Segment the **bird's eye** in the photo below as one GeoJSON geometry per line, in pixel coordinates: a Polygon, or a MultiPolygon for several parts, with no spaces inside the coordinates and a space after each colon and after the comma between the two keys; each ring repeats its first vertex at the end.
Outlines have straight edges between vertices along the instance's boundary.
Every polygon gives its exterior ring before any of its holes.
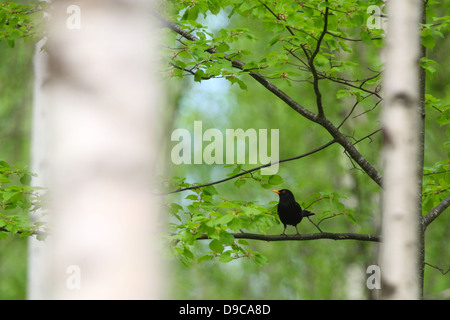
{"type": "Polygon", "coordinates": [[[282,191],[280,192],[284,194],[285,192],[286,191],[282,191]]]}

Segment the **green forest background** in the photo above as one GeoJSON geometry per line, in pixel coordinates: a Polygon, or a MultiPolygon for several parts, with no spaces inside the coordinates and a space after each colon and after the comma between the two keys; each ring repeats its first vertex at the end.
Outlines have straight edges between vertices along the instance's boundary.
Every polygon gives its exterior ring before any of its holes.
{"type": "MultiPolygon", "coordinates": [[[[377,293],[366,288],[366,267],[376,263],[378,244],[370,242],[321,240],[310,241],[262,242],[249,240],[250,247],[264,255],[269,261],[261,267],[243,258],[226,263],[213,260],[184,265],[174,258],[169,257],[171,297],[177,299],[364,299],[373,297],[377,293]]],[[[242,76],[248,90],[242,90],[223,79],[214,79],[198,83],[191,77],[180,79],[167,78],[163,80],[170,94],[167,115],[168,120],[166,154],[169,164],[171,146],[170,135],[173,129],[184,128],[191,130],[195,120],[203,120],[203,128],[232,129],[280,129],[280,159],[299,155],[322,145],[330,140],[329,135],[301,117],[248,76],[242,76]]],[[[337,193],[346,197],[345,204],[354,210],[355,224],[344,217],[336,217],[321,224],[330,232],[378,233],[381,192],[374,183],[368,183],[364,173],[354,167],[338,144],[303,159],[282,164],[278,173],[285,181],[278,187],[291,189],[299,201],[312,200],[311,195],[318,192],[337,193]]],[[[19,40],[12,49],[5,41],[0,41],[0,158],[11,164],[29,167],[30,159],[34,43],[19,40]]],[[[27,241],[15,235],[0,241],[0,299],[26,299],[27,241]]],[[[450,214],[440,216],[428,229],[426,235],[426,262],[446,270],[450,266],[449,233],[450,214]]],[[[438,62],[437,72],[427,82],[427,91],[445,103],[450,103],[450,87],[447,68],[450,64],[450,39],[446,33],[428,53],[428,57],[438,62]]],[[[251,181],[239,187],[232,180],[215,186],[222,198],[256,201],[261,205],[269,207],[279,199],[277,195],[251,181]]],[[[446,140],[445,128],[439,126],[435,120],[440,114],[429,107],[426,118],[426,135],[425,166],[433,166],[435,162],[447,159],[447,152],[442,145],[446,140]]],[[[231,171],[220,165],[171,165],[171,176],[185,177],[190,183],[215,181],[222,178],[231,171]]],[[[450,299],[450,272],[444,275],[437,269],[425,266],[424,298],[450,299]]],[[[347,134],[358,140],[376,129],[379,124],[380,107],[352,120],[346,128],[347,134]]],[[[376,135],[358,144],[358,150],[377,167],[381,168],[381,135],[376,135]]],[[[259,25],[252,25],[252,30],[259,41],[241,40],[235,47],[247,48],[255,53],[263,52],[271,36],[259,25]]],[[[373,65],[379,58],[379,51],[370,51],[356,43],[352,43],[353,52],[345,55],[359,66],[373,65]]],[[[336,99],[337,87],[324,84],[322,90],[326,103],[334,107],[327,114],[342,118],[348,111],[348,105],[336,99]]],[[[294,83],[283,88],[294,97],[299,97],[308,105],[313,105],[315,97],[309,84],[294,83]]],[[[217,28],[227,27],[226,14],[202,22],[217,28]]],[[[299,227],[301,233],[316,232],[315,226],[304,220],[299,227]]],[[[170,200],[182,203],[186,193],[171,195],[170,200]]],[[[238,26],[249,22],[236,15],[231,23],[238,26]]],[[[267,234],[280,234],[283,226],[279,224],[269,230],[267,234]]],[[[434,9],[448,13],[450,4],[443,3],[434,9]]],[[[208,246],[207,242],[197,244],[200,248],[208,246]]]]}

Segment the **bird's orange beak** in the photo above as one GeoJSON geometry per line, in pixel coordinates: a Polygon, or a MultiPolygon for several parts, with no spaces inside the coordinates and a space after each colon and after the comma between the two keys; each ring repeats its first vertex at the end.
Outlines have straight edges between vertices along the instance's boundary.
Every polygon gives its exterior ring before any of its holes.
{"type": "Polygon", "coordinates": [[[277,190],[271,190],[274,192],[278,194],[279,194],[281,193],[277,190]]]}

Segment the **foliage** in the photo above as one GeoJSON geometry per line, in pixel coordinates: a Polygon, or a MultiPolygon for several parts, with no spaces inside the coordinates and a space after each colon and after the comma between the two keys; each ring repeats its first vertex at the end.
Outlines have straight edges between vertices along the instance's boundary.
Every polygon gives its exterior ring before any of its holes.
{"type": "MultiPolygon", "coordinates": [[[[431,167],[424,167],[423,176],[423,188],[422,192],[423,202],[423,207],[422,209],[424,214],[428,213],[430,210],[444,200],[450,189],[450,155],[448,158],[437,162],[431,167]]],[[[425,101],[426,107],[431,108],[439,112],[439,114],[436,118],[436,122],[442,127],[446,127],[446,132],[447,139],[444,143],[444,148],[450,148],[450,127],[448,126],[450,123],[450,104],[443,104],[440,99],[437,98],[430,94],[425,94],[425,101]]]]}
{"type": "MultiPolygon", "coordinates": [[[[378,53],[383,44],[384,31],[381,18],[369,14],[371,4],[383,8],[383,1],[315,1],[276,1],[198,0],[194,1],[167,1],[164,8],[166,16],[190,36],[175,35],[173,39],[173,45],[167,49],[169,77],[181,79],[191,75],[196,83],[216,78],[223,78],[247,91],[249,86],[244,76],[256,71],[285,90],[298,82],[310,83],[317,98],[317,106],[321,112],[322,96],[318,86],[325,87],[325,80],[338,85],[335,97],[343,103],[352,105],[344,119],[341,112],[339,129],[350,117],[357,118],[363,115],[369,117],[383,99],[379,94],[381,87],[382,64],[377,58],[371,59],[371,65],[362,67],[353,53],[357,50],[378,53]],[[198,21],[211,15],[215,15],[226,11],[229,21],[238,15],[247,20],[248,27],[234,27],[215,30],[198,21]],[[263,25],[266,41],[262,50],[251,50],[260,40],[252,29],[258,30],[256,23],[263,25]],[[374,28],[369,24],[372,19],[380,19],[380,28],[374,28]],[[359,106],[364,106],[364,111],[355,116],[351,114],[359,106]],[[242,60],[243,68],[236,68],[235,59],[242,60]]],[[[185,207],[174,202],[169,205],[170,211],[179,221],[173,224],[176,243],[176,252],[185,265],[196,257],[188,246],[195,244],[195,239],[204,235],[214,240],[210,244],[209,251],[197,260],[202,261],[218,256],[220,261],[228,263],[231,259],[247,256],[245,247],[230,236],[230,232],[246,229],[264,233],[277,221],[272,205],[257,205],[253,202],[224,199],[220,202],[213,202],[213,198],[218,197],[216,189],[192,189],[196,194],[189,194],[184,200],[194,201],[185,207]],[[182,219],[178,212],[182,212],[191,219],[182,219]]],[[[441,160],[434,166],[424,168],[423,197],[423,213],[427,213],[448,195],[448,160],[441,160]]],[[[346,195],[335,192],[315,192],[312,203],[325,198],[330,200],[317,217],[321,222],[337,215],[344,215],[356,226],[355,210],[344,206],[346,195]]],[[[433,49],[437,38],[442,38],[444,33],[449,30],[450,20],[445,17],[433,17],[433,23],[421,25],[422,44],[425,48],[433,49]]],[[[431,106],[442,114],[436,119],[440,125],[448,124],[448,108],[431,95],[427,95],[427,107],[431,106]]],[[[246,183],[248,178],[255,179],[267,187],[271,187],[271,178],[247,176],[235,179],[234,186],[238,188],[246,183]]],[[[436,70],[436,61],[422,56],[421,63],[431,81],[436,70]]],[[[380,130],[376,130],[361,139],[352,138],[358,143],[365,139],[372,141],[371,136],[380,130]]],[[[180,183],[171,190],[190,185],[182,178],[180,183]]],[[[336,117],[335,111],[325,107],[326,113],[336,117]]],[[[236,166],[232,176],[242,170],[241,166],[236,166]]]]}
{"type": "MultiPolygon", "coordinates": [[[[276,213],[276,206],[279,201],[271,201],[267,204],[261,206],[254,201],[240,200],[228,200],[221,196],[213,185],[191,189],[190,194],[186,195],[183,202],[187,202],[190,204],[181,205],[176,202],[172,202],[167,205],[168,211],[172,217],[171,227],[172,231],[170,239],[173,243],[173,254],[186,266],[196,260],[200,263],[217,257],[220,262],[228,263],[234,259],[245,258],[250,259],[259,266],[268,263],[268,259],[259,252],[247,249],[249,242],[242,239],[236,240],[232,233],[245,231],[266,234],[269,229],[279,223],[276,213]],[[209,243],[209,250],[205,252],[198,244],[197,239],[206,237],[213,240],[209,243]]],[[[319,192],[311,195],[312,200],[299,203],[302,207],[310,210],[319,204],[325,204],[318,217],[319,222],[338,216],[345,216],[355,225],[355,219],[352,214],[355,211],[346,207],[339,194],[335,192],[328,194],[324,192],[319,192]]],[[[254,187],[260,186],[266,191],[276,185],[282,184],[284,180],[278,175],[264,176],[254,172],[242,175],[234,182],[234,187],[238,189],[250,179],[254,187]]],[[[175,178],[171,182],[170,187],[174,189],[195,187],[199,184],[190,184],[185,182],[185,178],[175,178]]],[[[235,165],[235,169],[229,175],[234,175],[242,171],[242,165],[235,165]]]]}
{"type": "MultiPolygon", "coordinates": [[[[368,3],[361,1],[311,1],[307,2],[291,1],[216,1],[205,0],[201,1],[172,1],[172,11],[178,14],[172,16],[170,20],[175,21],[191,34],[197,37],[197,41],[177,40],[182,44],[170,52],[173,68],[170,72],[171,76],[181,76],[193,73],[195,82],[212,78],[223,77],[233,83],[238,83],[243,90],[246,86],[239,76],[254,70],[261,71],[268,79],[278,79],[289,85],[293,82],[306,81],[312,79],[307,60],[300,55],[314,56],[313,60],[319,74],[325,78],[331,77],[336,79],[348,72],[356,74],[361,73],[357,64],[347,59],[345,52],[352,53],[352,48],[348,45],[349,41],[361,41],[368,46],[381,47],[383,29],[369,29],[366,24],[368,3]],[[201,15],[216,14],[226,9],[230,18],[236,14],[261,22],[266,30],[272,37],[266,45],[266,52],[257,57],[251,50],[233,47],[237,41],[244,38],[253,43],[259,39],[247,28],[220,29],[216,34],[208,32],[206,27],[195,21],[201,15]],[[246,57],[245,70],[238,71],[232,67],[231,60],[246,57]],[[327,31],[322,40],[319,41],[324,25],[324,12],[327,8],[330,12],[327,16],[327,31]],[[209,48],[214,48],[215,52],[208,51],[209,48]]],[[[373,1],[373,4],[381,5],[381,1],[373,1]]]]}
{"type": "MultiPolygon", "coordinates": [[[[29,186],[33,174],[22,168],[12,167],[6,162],[0,159],[0,239],[5,239],[9,235],[17,234],[22,238],[30,236],[44,224],[37,221],[31,223],[28,214],[33,212],[40,208],[40,201],[36,193],[37,188],[29,186]]],[[[45,238],[42,234],[36,237],[41,240],[45,238]]]]}
{"type": "Polygon", "coordinates": [[[43,10],[48,4],[44,1],[34,1],[34,4],[19,4],[14,2],[2,3],[0,7],[0,41],[5,40],[11,48],[14,48],[16,40],[22,39],[30,41],[38,41],[42,36],[43,10]]]}

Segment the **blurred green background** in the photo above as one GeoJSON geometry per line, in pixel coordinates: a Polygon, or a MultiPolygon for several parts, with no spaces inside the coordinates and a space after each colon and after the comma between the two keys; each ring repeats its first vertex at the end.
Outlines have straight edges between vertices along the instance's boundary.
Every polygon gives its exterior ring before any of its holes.
{"type": "MultiPolygon", "coordinates": [[[[32,60],[34,52],[34,44],[17,41],[14,49],[10,48],[5,41],[0,41],[0,158],[12,164],[29,168],[30,154],[31,125],[33,90],[33,65],[32,60]]],[[[16,236],[11,236],[0,241],[0,299],[23,299],[27,296],[25,290],[26,282],[27,252],[27,241],[16,236]]]]}

